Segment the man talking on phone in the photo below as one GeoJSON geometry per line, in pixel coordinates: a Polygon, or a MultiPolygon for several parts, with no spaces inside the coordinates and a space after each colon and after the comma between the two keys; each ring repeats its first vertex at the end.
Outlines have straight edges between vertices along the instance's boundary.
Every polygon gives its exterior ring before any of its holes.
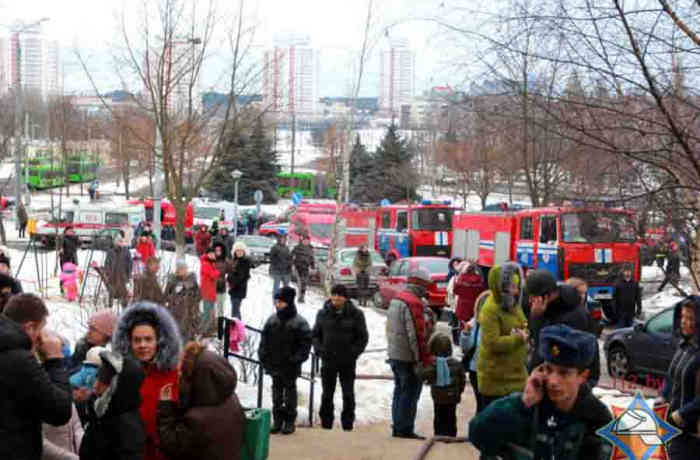
{"type": "Polygon", "coordinates": [[[472,419],[469,425],[469,439],[481,452],[483,458],[519,453],[537,459],[586,459],[609,460],[612,446],[596,434],[597,430],[610,422],[613,418],[605,405],[596,398],[586,384],[596,349],[594,335],[559,324],[541,329],[538,352],[545,361],[531,372],[522,393],[514,393],[495,401],[472,419]]]}

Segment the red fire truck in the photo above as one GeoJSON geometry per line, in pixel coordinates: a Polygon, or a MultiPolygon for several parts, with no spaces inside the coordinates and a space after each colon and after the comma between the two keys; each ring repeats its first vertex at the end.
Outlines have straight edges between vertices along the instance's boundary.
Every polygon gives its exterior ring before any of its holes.
{"type": "Polygon", "coordinates": [[[380,206],[376,212],[376,228],[377,235],[375,247],[382,255],[389,265],[395,260],[405,257],[418,256],[438,256],[449,257],[453,240],[452,231],[452,217],[454,209],[449,202],[437,202],[425,200],[419,204],[396,204],[380,206]]]}
{"type": "Polygon", "coordinates": [[[589,285],[588,296],[604,304],[611,302],[615,283],[620,279],[623,268],[628,265],[632,266],[635,280],[639,280],[641,273],[639,246],[636,241],[635,227],[631,212],[619,209],[554,207],[500,212],[469,212],[453,215],[454,241],[452,255],[475,260],[485,268],[508,261],[517,261],[524,269],[543,268],[552,272],[559,281],[573,277],[583,278],[589,285]]]}

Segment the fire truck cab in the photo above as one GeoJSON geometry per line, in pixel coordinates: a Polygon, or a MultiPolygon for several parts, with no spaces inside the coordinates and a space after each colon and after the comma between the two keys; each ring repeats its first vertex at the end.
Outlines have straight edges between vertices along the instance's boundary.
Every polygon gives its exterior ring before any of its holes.
{"type": "Polygon", "coordinates": [[[635,280],[639,280],[641,273],[639,246],[636,241],[635,226],[630,212],[620,209],[592,208],[552,207],[500,212],[467,212],[454,215],[454,243],[451,255],[476,260],[485,269],[509,261],[517,261],[525,271],[532,269],[545,269],[553,273],[557,280],[563,281],[571,277],[577,277],[585,280],[589,287],[588,294],[592,299],[608,304],[613,298],[614,285],[620,279],[624,266],[632,267],[635,280]]]}
{"type": "Polygon", "coordinates": [[[454,210],[449,202],[434,202],[425,200],[419,204],[401,204],[385,205],[378,208],[376,212],[376,248],[382,255],[389,265],[394,261],[404,257],[419,256],[437,256],[450,257],[452,242],[452,217],[454,210]]]}

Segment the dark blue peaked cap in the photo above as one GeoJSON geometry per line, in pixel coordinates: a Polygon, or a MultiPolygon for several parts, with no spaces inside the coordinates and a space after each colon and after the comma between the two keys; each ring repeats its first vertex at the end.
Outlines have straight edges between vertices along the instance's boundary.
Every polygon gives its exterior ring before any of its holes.
{"type": "Polygon", "coordinates": [[[573,367],[581,369],[589,367],[592,364],[596,350],[596,337],[592,334],[578,330],[562,324],[558,324],[543,328],[540,333],[539,354],[546,362],[567,367],[573,367]]]}

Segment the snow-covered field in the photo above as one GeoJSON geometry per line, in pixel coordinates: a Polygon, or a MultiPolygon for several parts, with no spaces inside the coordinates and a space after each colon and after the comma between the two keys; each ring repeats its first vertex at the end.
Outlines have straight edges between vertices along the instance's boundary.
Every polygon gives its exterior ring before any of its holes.
{"type": "MultiPolygon", "coordinates": [[[[58,277],[49,275],[45,292],[47,305],[50,311],[49,327],[59,333],[73,345],[85,333],[88,315],[97,308],[92,301],[96,280],[91,274],[82,306],[67,301],[60,297],[58,277]]],[[[392,380],[358,380],[356,384],[357,404],[357,423],[369,423],[391,419],[392,380]]],[[[266,273],[268,266],[264,265],[254,270],[248,286],[248,296],[243,303],[242,310],[243,319],[250,326],[261,329],[268,316],[273,314],[272,293],[272,280],[266,273]]],[[[367,351],[358,361],[357,374],[384,376],[392,375],[389,366],[385,363],[386,357],[385,317],[371,310],[365,310],[370,339],[367,351]]],[[[27,292],[39,292],[36,280],[36,264],[33,254],[28,254],[19,275],[27,292]]],[[[297,306],[300,313],[313,326],[316,314],[325,300],[316,290],[307,294],[306,303],[297,306]]],[[[240,382],[236,390],[245,407],[254,407],[257,402],[257,386],[251,383],[240,382]]],[[[308,419],[309,383],[299,379],[299,423],[305,423],[308,419]]],[[[52,272],[54,253],[43,253],[39,255],[40,269],[52,272]]],[[[271,380],[265,375],[263,406],[271,408],[271,380]]],[[[162,272],[174,270],[173,253],[163,252],[162,272]]],[[[433,411],[428,389],[421,396],[420,411],[433,411]]],[[[314,399],[314,413],[319,410],[321,393],[320,378],[317,378],[314,399]]],[[[90,252],[84,250],[79,252],[80,266],[86,268],[90,252]]],[[[13,265],[18,264],[24,252],[10,249],[13,265]]],[[[198,274],[198,261],[194,256],[188,256],[188,264],[198,274]]],[[[342,395],[339,387],[336,393],[336,406],[339,411],[342,406],[342,395]]],[[[94,251],[93,259],[101,263],[105,253],[94,251]]],[[[241,361],[231,357],[231,362],[236,366],[242,378],[241,361]]],[[[304,366],[304,373],[310,373],[310,359],[304,366]]],[[[258,343],[254,332],[247,332],[258,343]]]]}

